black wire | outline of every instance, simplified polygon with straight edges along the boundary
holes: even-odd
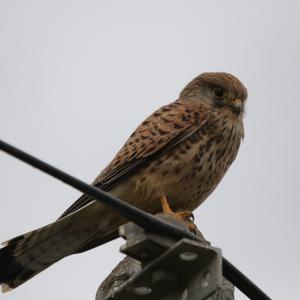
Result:
[[[64,172],[15,147],[1,140],[0,141],[0,149],[9,154],[46,173],[62,181],[80,191],[90,196],[94,199],[98,201],[147,230],[154,232],[158,232],[165,235],[178,239],[186,238],[194,240],[199,240],[195,235],[180,228],[170,224],[165,221],[158,218],[111,195]],[[246,295],[251,299],[259,300],[270,299],[266,294],[249,279],[234,266],[227,259],[223,258],[223,275],[226,278]]]

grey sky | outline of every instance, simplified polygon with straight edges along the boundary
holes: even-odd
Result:
[[[170,1],[65,1],[30,1],[0,0],[0,125],[2,138],[89,182],[107,164],[135,127],[156,108],[174,100],[186,83],[204,71],[228,71],[239,77],[248,88],[249,96],[245,121],[246,136],[237,159],[215,192],[195,213],[196,222],[209,241],[223,249],[223,254],[275,299],[296,299],[299,295],[299,189],[299,127],[298,122],[299,98],[300,36],[299,1]],[[1,153],[0,158],[1,197],[0,202],[0,241],[5,240],[50,222],[59,216],[80,194],[76,191],[10,157]],[[94,299],[97,287],[121,257],[118,251],[120,240],[84,254],[70,257],[58,263],[16,290],[0,297],[7,300],[28,299]],[[246,299],[237,293],[236,299]]]

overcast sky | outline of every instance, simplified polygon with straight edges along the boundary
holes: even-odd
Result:
[[[300,210],[299,197],[299,133],[298,116],[300,91],[299,72],[300,34],[299,1],[239,1],[171,1],[110,1],[68,0],[30,1],[0,0],[0,125],[2,138],[84,180],[90,182],[111,159],[137,125],[157,108],[176,99],[184,85],[200,73],[208,71],[228,71],[239,77],[248,89],[249,95],[245,120],[245,139],[235,162],[217,189],[195,213],[197,225],[212,244],[223,249],[223,255],[244,272],[274,299],[295,299],[299,297]],[[55,220],[81,193],[2,153],[0,153],[1,196],[0,201],[0,241],[5,240]],[[14,291],[0,297],[7,300],[58,299],[93,299],[99,284],[122,257],[117,250],[123,241],[119,240],[89,252],[64,259]],[[236,292],[236,299],[247,299],[241,294]]]

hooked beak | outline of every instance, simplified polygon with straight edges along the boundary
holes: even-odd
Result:
[[[231,98],[233,99],[229,99],[226,103],[226,107],[227,105],[232,111],[238,115],[242,112],[242,100],[238,98]]]

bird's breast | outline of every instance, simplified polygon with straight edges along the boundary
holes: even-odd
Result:
[[[172,149],[151,161],[137,172],[117,187],[114,194],[151,213],[155,213],[161,211],[159,199],[165,194],[174,210],[193,210],[205,200],[215,188],[222,178],[230,165],[236,156],[240,143],[241,138],[237,126],[223,126],[223,127],[210,133],[209,128],[200,128],[195,134]]]

